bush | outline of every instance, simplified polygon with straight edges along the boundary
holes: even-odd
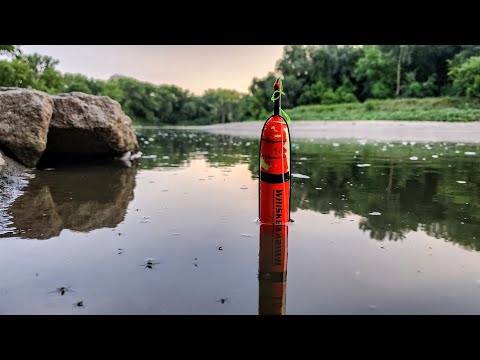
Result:
[[[465,95],[471,98],[475,98],[480,99],[480,56],[476,56],[470,58],[463,63],[459,66],[454,66],[449,70],[449,75],[453,80],[453,87],[456,91],[458,95]]]
[[[426,82],[421,82],[417,81],[415,72],[408,72],[405,77],[405,82],[404,89],[402,93],[405,97],[426,97],[433,96],[436,88],[435,81],[436,83],[437,78],[436,74],[431,74]]]

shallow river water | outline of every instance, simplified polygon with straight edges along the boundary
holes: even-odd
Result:
[[[275,255],[270,244],[260,247],[260,238],[268,238],[258,224],[258,140],[192,131],[157,129],[136,129],[143,156],[132,168],[119,163],[59,164],[36,172],[14,202],[1,210],[0,237],[0,314],[441,314],[480,314],[480,150],[478,145],[455,143],[380,143],[360,141],[338,142],[303,139],[292,143],[292,223],[282,232],[284,275],[269,277],[259,276],[259,264]]]

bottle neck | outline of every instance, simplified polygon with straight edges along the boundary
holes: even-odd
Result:
[[[275,100],[274,105],[274,115],[280,115],[280,108],[281,96],[278,96],[278,99]]]

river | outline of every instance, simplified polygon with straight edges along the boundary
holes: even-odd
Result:
[[[273,312],[288,314],[480,314],[480,211],[480,147],[476,144],[453,142],[380,142],[362,140],[340,141],[292,137],[292,222],[283,236],[285,274],[279,279],[265,279],[259,276],[259,264],[273,254],[268,248],[259,244],[262,233],[258,221],[258,139],[190,130],[136,129],[143,156],[136,165],[127,168],[122,162],[71,164],[64,162],[36,171],[15,200],[3,210],[7,220],[0,224],[0,314],[259,314]]]

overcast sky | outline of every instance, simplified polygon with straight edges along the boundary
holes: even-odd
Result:
[[[62,72],[81,73],[90,77],[107,80],[112,75],[119,74],[128,76],[155,84],[173,84],[189,90],[198,95],[202,94],[204,90],[211,88],[227,88],[247,92],[253,76],[262,77],[274,69],[276,61],[282,56],[283,46],[279,45],[24,45],[20,48],[26,53],[38,52],[42,55],[48,55],[59,60],[58,69]]]

